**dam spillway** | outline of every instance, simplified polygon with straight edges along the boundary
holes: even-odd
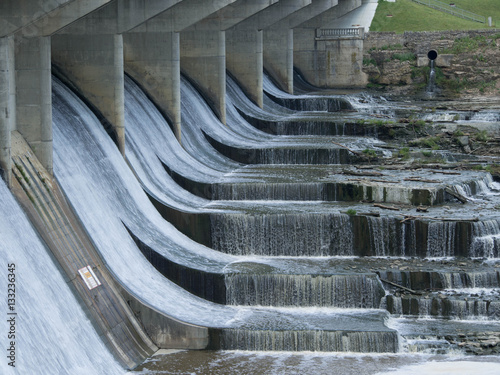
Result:
[[[129,123],[130,135],[129,162],[146,192],[164,205],[189,215],[206,215],[212,224],[212,237],[209,248],[191,243],[189,238],[181,235],[153,210],[142,219],[125,190],[116,196],[133,215],[123,212],[120,220],[134,236],[133,248],[138,244],[144,245],[144,253],[156,269],[179,285],[184,285],[196,294],[235,306],[295,306],[299,309],[310,306],[344,309],[347,316],[355,316],[354,310],[381,311],[384,307],[396,317],[415,316],[414,311],[403,306],[419,304],[418,312],[425,316],[427,299],[404,297],[381,279],[412,290],[432,288],[452,289],[465,286],[442,281],[468,275],[463,271],[448,270],[442,266],[430,271],[435,265],[427,260],[453,256],[458,250],[460,255],[481,239],[496,234],[495,226],[484,221],[459,224],[425,220],[425,212],[420,219],[405,223],[392,215],[370,216],[345,214],[346,207],[364,207],[359,202],[299,202],[234,200],[230,201],[212,200],[195,196],[179,188],[167,170],[178,168],[179,163],[191,162],[190,175],[209,182],[235,176],[242,165],[230,160],[220,163],[200,156],[200,148],[180,162],[176,153],[155,146],[154,139],[165,139],[173,147],[177,147],[170,129],[165,122],[145,143],[146,129],[136,132],[141,123]],[[221,337],[221,348],[258,349],[259,345],[270,350],[313,350],[311,346],[290,342],[290,336],[275,337],[284,345],[268,347],[256,321],[254,328],[248,333],[228,326]],[[166,266],[168,260],[183,267],[198,269],[198,274],[220,274],[221,278],[211,292],[196,290],[195,283],[175,279],[174,273],[184,278],[197,272],[172,272],[172,265]],[[476,310],[476,317],[493,316],[495,302],[489,302],[492,313],[484,313],[485,308],[471,307],[464,314],[460,303],[445,303],[452,307],[434,308],[436,317],[468,317]],[[81,160],[77,165],[100,165],[106,172],[92,178],[102,183],[113,175],[121,162],[119,157],[105,157],[112,162],[107,167],[101,155],[95,162]],[[336,332],[329,338],[316,336],[315,340],[331,342],[330,350],[368,350],[360,338],[342,339],[359,343],[346,346],[334,345]],[[72,185],[67,158],[56,159],[59,168],[63,187]],[[397,271],[403,263],[398,258],[419,256],[422,261],[411,271]],[[64,143],[75,145],[75,136],[65,131],[67,141],[58,143],[56,154],[73,155],[69,150],[62,151]],[[88,130],[102,145],[110,142],[97,124]],[[387,333],[381,332],[381,343],[374,346],[373,350],[396,350],[395,344],[389,349]],[[485,175],[485,187],[468,190],[475,197],[496,186]],[[87,200],[75,191],[67,194],[84,210]],[[498,283],[497,274],[493,270],[485,287],[495,287]],[[464,242],[456,240],[463,226],[470,237]],[[259,178],[265,186],[265,176],[256,171],[251,174],[251,179]],[[362,228],[371,234],[360,244]],[[233,251],[231,243],[249,252]],[[439,296],[434,306],[444,303],[443,296]],[[121,212],[122,208],[109,208],[106,212]],[[138,112],[131,103],[130,109],[137,119]],[[141,207],[150,205],[143,195]],[[466,267],[473,267],[475,262],[465,261]],[[89,225],[99,231],[89,216]],[[323,342],[315,350],[326,350]],[[409,267],[418,262],[405,260]],[[126,166],[121,166],[122,173],[128,174]],[[85,158],[89,151],[81,151],[80,155]],[[101,236],[110,236],[109,228]],[[442,280],[430,284],[424,280]],[[309,335],[305,334],[300,340],[308,340]],[[138,89],[127,86],[131,93]],[[138,187],[129,187],[138,194]],[[325,212],[337,209],[337,214]],[[372,263],[367,256],[375,256]],[[91,137],[81,145],[89,144]],[[238,240],[238,233],[245,237]],[[109,190],[102,185],[101,191]]]
[[[256,357],[267,373],[284,373],[295,367],[298,373],[319,372],[321,358],[346,358],[350,371],[360,375],[364,363],[371,362],[370,374],[416,358],[449,358],[454,354],[498,357],[499,255],[498,184],[494,179],[496,157],[477,157],[476,141],[488,146],[485,134],[459,137],[455,129],[496,128],[499,111],[425,109],[423,103],[395,102],[368,93],[328,94],[317,88],[366,86],[363,64],[364,27],[336,28],[368,2],[360,0],[153,1],[71,0],[48,2],[21,0],[15,7],[8,1],[0,3],[0,173],[7,186],[0,184],[0,250],[6,266],[1,273],[16,289],[14,299],[9,285],[5,322],[2,335],[9,362],[0,363],[2,373],[64,374],[141,372],[139,364],[159,349],[187,350],[186,354],[175,353],[162,369],[157,357],[144,361],[144,372],[175,371],[174,357],[184,361],[183,373],[235,373],[239,365],[201,364],[197,370],[188,370],[191,356]],[[450,150],[436,150],[436,137],[453,139]],[[443,131],[431,139],[424,133],[432,127]],[[330,365],[322,372],[343,371],[337,365]],[[260,373],[243,364],[246,372]]]
[[[299,184],[295,176],[300,167],[256,166],[251,168],[214,152],[199,126],[190,128],[199,147],[180,148],[166,122],[142,96],[139,101],[157,120],[145,120],[137,106],[138,87],[128,80],[126,86],[129,115],[128,166],[95,116],[55,77],[53,91],[56,176],[66,196],[111,270],[132,295],[168,316],[213,330],[209,348],[239,350],[400,352],[402,344],[410,342],[411,350],[440,351],[459,348],[464,327],[459,319],[489,319],[489,331],[496,331],[498,296],[492,291],[500,285],[496,269],[498,225],[494,209],[498,187],[487,172],[463,172],[459,178],[451,178],[446,186],[453,186],[472,203],[468,207],[443,190],[433,194],[443,200],[428,201],[428,212],[415,213],[417,206],[403,194],[391,192],[384,182],[378,182],[387,193],[367,195],[347,195],[341,200],[334,197],[328,203],[321,194],[310,200],[321,188],[313,183],[306,196],[292,192]],[[247,184],[258,184],[264,188],[257,195],[219,199],[206,193],[201,197],[179,187],[171,174],[174,170],[188,181],[243,187]],[[435,335],[418,326],[418,320],[430,316],[449,334],[436,348]],[[335,182],[335,165],[310,167]],[[286,138],[283,142],[297,146],[319,142],[299,136]],[[196,243],[190,236],[207,227],[211,236],[206,243]],[[278,178],[289,181],[270,196],[265,186]],[[443,204],[459,218],[455,221],[439,220]],[[398,206],[398,213],[392,214],[372,206],[374,202]],[[178,221],[188,221],[190,231],[180,234]],[[200,99],[188,89],[185,104]],[[161,336],[151,324],[147,331],[157,341]],[[270,147],[279,141],[257,133]],[[248,144],[240,134],[234,145],[243,148]],[[467,340],[479,340],[479,326]],[[162,206],[177,215],[159,215]],[[481,209],[481,216],[468,208],[472,204]],[[221,124],[213,123],[211,131],[215,134]],[[363,178],[374,178],[374,167]],[[220,140],[227,139],[228,130],[224,130]],[[163,290],[164,300],[158,296],[157,290]],[[137,279],[136,271],[148,277]],[[338,179],[354,177],[346,173]],[[484,269],[483,273],[474,272],[477,267]],[[371,184],[358,180],[356,185]],[[345,172],[357,170],[340,167]],[[409,177],[402,171],[401,180]],[[377,180],[385,177],[375,174]],[[295,194],[284,200],[286,194]],[[449,260],[458,256],[460,261]]]

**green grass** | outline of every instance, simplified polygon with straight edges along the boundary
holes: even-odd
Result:
[[[390,3],[383,0],[380,0],[374,18],[370,27],[370,31],[394,31],[401,34],[405,31],[431,31],[454,30],[488,29],[488,23],[481,23],[465,20],[414,2],[410,0],[398,0],[394,3]],[[493,20],[493,26],[500,25],[500,7],[499,0],[453,0],[458,7],[486,17],[491,16]],[[392,15],[392,17],[387,17],[387,15]]]

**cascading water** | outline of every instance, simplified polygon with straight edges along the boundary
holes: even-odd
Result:
[[[219,341],[212,344],[226,349],[255,349],[264,350],[266,346],[253,345],[256,335],[267,342],[279,342],[284,337],[297,337],[293,345],[286,342],[271,346],[276,350],[289,350],[295,348],[305,348],[312,350],[366,349],[370,351],[398,350],[398,334],[384,325],[387,314],[383,311],[344,310],[328,308],[318,309],[285,309],[219,305],[194,296],[162,276],[141,253],[130,236],[129,231],[153,251],[186,267],[222,274],[225,267],[236,261],[235,257],[211,250],[190,240],[178,232],[158,214],[122,157],[95,117],[71,92],[54,79],[53,115],[54,125],[54,169],[61,186],[109,268],[128,292],[156,310],[179,321],[220,330]],[[341,347],[329,338],[334,336],[349,337]],[[366,347],[369,342],[379,342],[383,344]]]
[[[375,274],[342,274],[329,276],[321,275],[276,275],[272,274],[266,275],[240,275],[236,274],[230,275],[226,278],[227,303],[234,305],[294,306],[330,306],[342,308],[363,308],[376,309],[380,307],[381,300],[385,293],[380,281]]]
[[[432,60],[431,59],[430,64],[429,80],[427,88],[427,93],[428,93],[432,95],[434,93],[435,89],[435,80],[436,74],[434,66],[434,60]]]
[[[0,257],[2,264],[0,275],[5,282],[5,296],[7,297],[7,280],[16,286],[9,286],[15,296],[13,304],[7,305],[7,298],[1,298],[0,308],[6,314],[2,320],[2,347],[7,350],[0,363],[0,373],[5,374],[38,374],[42,375],[63,374],[85,375],[90,373],[99,374],[124,374],[125,371],[109,351],[86,314],[82,311],[81,303],[75,296],[49,252],[2,180],[0,178],[0,204],[2,211],[0,218]]]
[[[431,97],[434,93],[435,89],[436,72],[435,71],[435,61],[438,55],[437,51],[433,50],[431,50],[427,53],[427,57],[429,58],[430,63],[430,67],[429,80],[427,88],[427,93],[431,95]]]
[[[308,214],[303,213],[295,215],[289,214],[257,215],[240,214],[224,215],[212,214],[212,245],[214,249],[231,254],[240,255],[307,256],[353,255],[353,231],[349,216],[345,214]]]

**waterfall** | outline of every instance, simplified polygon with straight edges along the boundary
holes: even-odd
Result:
[[[479,257],[492,258],[496,258],[500,257],[500,224],[498,220],[487,220],[473,223],[473,239],[470,248],[469,256],[475,258]]]
[[[381,300],[385,293],[383,287],[375,274],[349,274],[327,275],[286,275],[280,274],[258,275],[232,274],[226,276],[226,302],[233,305],[295,306],[329,306],[343,308],[379,308]]]
[[[223,200],[285,200],[308,201],[313,200],[317,201],[322,200],[326,200],[326,194],[323,183],[229,183],[227,184],[218,184],[214,186],[212,199]]]
[[[428,224],[427,257],[445,257],[454,256],[455,245],[455,241],[457,230],[457,222],[432,222]]]
[[[178,286],[158,272],[140,251],[130,233],[152,251],[181,266],[222,275],[225,269],[238,258],[203,246],[182,235],[158,213],[122,156],[93,114],[65,87],[54,78],[53,87],[54,171],[61,187],[110,271],[129,293],[158,313],[193,326],[208,327],[211,333],[211,343],[216,347],[251,350],[267,350],[269,346],[257,344],[251,339],[258,331],[261,337],[276,338],[302,337],[296,344],[284,342],[275,350],[340,350],[397,351],[398,333],[384,326],[387,314],[380,310],[362,309],[346,311],[332,308],[287,308],[223,305],[199,298]],[[254,217],[250,215],[219,213],[222,223],[216,223],[215,230],[218,236],[226,235],[223,221],[244,231],[245,218],[251,217],[258,225],[251,229],[252,233],[240,233],[243,242],[277,240],[274,244],[262,243],[259,252],[266,253],[268,248],[286,252],[283,244],[295,246],[294,252],[299,255],[307,245],[297,239],[290,239],[287,227],[292,226],[297,236],[304,236],[305,241],[310,243],[312,252],[322,251],[344,253],[352,252],[352,239],[349,217],[333,220],[335,214],[324,215],[319,229],[314,224],[314,214],[281,216],[275,215]],[[331,343],[333,336],[347,337],[342,346]],[[223,239],[235,248],[237,244],[233,236]],[[261,226],[261,220],[272,222]],[[217,337],[225,339],[216,343]],[[276,229],[281,235],[273,235]],[[163,339],[160,333],[155,339]],[[240,335],[247,338],[241,342]],[[226,218],[237,218],[232,222]],[[275,228],[281,222],[282,228]]]
[[[268,76],[264,74],[263,81],[263,87],[265,94],[275,102],[284,107],[293,110],[300,111],[321,112],[319,111],[336,112],[343,110],[352,110],[353,108],[350,102],[342,96],[324,96],[302,95],[291,95],[284,92],[277,88]]]
[[[372,253],[376,256],[403,256],[407,255],[405,248],[405,226],[398,223],[398,221],[390,217],[367,217]]]
[[[429,80],[427,88],[427,92],[430,94],[433,94],[435,89],[435,77],[436,75],[434,65],[434,61],[432,58],[430,61],[430,67]]]
[[[222,339],[224,349],[233,350],[255,350],[278,351],[323,351],[346,352],[381,353],[393,353],[398,351],[399,347],[399,343],[397,335],[393,332],[357,332],[353,331],[345,332],[303,331],[293,332],[281,331],[260,331],[238,330],[226,331]]]
[[[264,150],[260,151],[254,163],[263,164],[349,164],[353,158],[349,152],[342,148],[328,148],[324,149],[318,148],[304,148],[300,149],[288,148],[267,148]]]
[[[500,301],[492,301],[487,298],[483,299],[475,298],[468,298],[462,299],[451,296],[439,297],[432,295],[423,297],[413,296],[394,296],[392,295],[387,297],[389,306],[388,311],[395,316],[411,316],[423,318],[439,318],[461,320],[483,320],[487,318],[492,319],[498,319],[500,310]]]
[[[353,234],[351,221],[348,215],[335,213],[329,214],[299,213],[301,214],[258,214],[254,215],[246,214],[211,214],[212,242],[212,247],[222,252],[237,255],[303,256],[353,255]]]
[[[460,184],[456,186],[457,191],[462,195],[472,200],[480,199],[483,197],[492,196],[496,196],[500,195],[500,185],[493,181],[491,174],[487,173],[482,176],[476,179]]]

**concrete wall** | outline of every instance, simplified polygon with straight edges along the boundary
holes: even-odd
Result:
[[[225,32],[221,30],[204,30],[203,32],[195,31],[186,31],[181,33],[180,38],[180,53],[181,69],[195,84],[203,93],[207,101],[222,122],[226,122],[225,102],[226,86],[225,80],[226,76],[225,41]]]
[[[319,40],[316,41],[318,55],[322,58],[318,58],[318,69],[316,86],[323,87],[365,87],[367,83],[367,79],[366,74],[362,71],[363,63],[363,39],[357,38],[342,38]]]
[[[252,1],[238,0],[237,2],[223,8],[191,26],[181,33],[180,42],[181,48],[180,53],[181,69],[195,84],[219,118],[222,123],[226,123],[225,97],[226,89],[226,31],[246,19],[277,2],[277,0],[256,0]],[[258,51],[259,47],[255,45],[253,51]]]
[[[110,2],[112,0],[87,0],[83,1],[79,0],[22,0],[12,1],[6,0],[0,2],[0,15],[2,22],[0,22],[0,36],[10,35],[14,33],[27,37],[44,36],[50,35],[78,19],[100,7]]]
[[[144,88],[167,118],[171,121],[177,139],[182,143],[180,96],[180,32],[236,1],[237,0],[221,0],[208,2],[204,0],[184,0],[145,22],[124,35],[125,70]]]
[[[15,94],[15,77],[14,54],[14,37],[5,37],[0,39],[0,167],[3,171],[3,176],[9,187],[11,183],[11,132],[14,128],[16,123]]]
[[[29,144],[39,160],[48,172],[52,175],[52,110],[51,87],[51,60],[50,37],[37,37],[33,38],[17,37],[16,42],[15,65],[16,73],[15,77],[16,87],[16,128],[24,137]]]

